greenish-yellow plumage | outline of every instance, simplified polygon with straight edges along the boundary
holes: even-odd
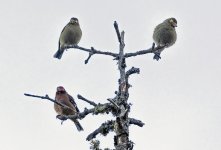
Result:
[[[156,27],[153,34],[153,39],[157,46],[165,47],[169,47],[173,45],[176,41],[177,40],[177,36],[176,32],[175,27],[177,27],[177,20],[174,18],[169,18],[165,20],[165,21],[158,25]],[[157,53],[157,54],[159,58],[157,58],[156,54],[153,58],[158,60],[160,57],[160,55],[161,51],[160,51],[158,52]]]
[[[81,38],[82,34],[82,32],[77,18],[71,18],[70,22],[64,27],[60,35],[59,41],[58,50],[54,55],[55,58],[61,59],[62,56],[64,51],[68,45],[77,45],[79,42]]]

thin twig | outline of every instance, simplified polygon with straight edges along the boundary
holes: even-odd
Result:
[[[109,113],[112,109],[112,107],[114,106],[110,105],[110,103],[107,103],[103,104],[99,104],[93,108],[89,109],[85,108],[84,111],[79,113],[75,115],[68,115],[63,118],[67,117],[65,118],[67,119],[82,119],[87,115],[91,113],[95,115],[106,113]]]
[[[77,98],[82,100],[90,104],[90,105],[97,106],[97,104],[96,103],[85,98],[79,94],[78,93]]]
[[[135,73],[139,74],[140,73],[140,69],[138,68],[133,67],[127,71],[126,74],[126,78],[128,78],[131,74],[135,74]]]
[[[95,109],[95,108],[88,109],[86,108],[85,107],[84,111],[75,115],[71,115],[65,116],[69,119],[81,119],[86,118],[84,117],[91,113],[94,113]]]
[[[120,109],[120,107],[116,104],[118,103],[116,103],[111,99],[106,99],[111,103],[118,109]]]
[[[121,45],[124,47],[125,46],[124,39],[125,32],[123,30],[121,33]]]
[[[101,134],[105,136],[111,131],[113,131],[114,127],[114,121],[112,120],[110,120],[104,123],[97,129],[93,132],[87,136],[86,140],[90,141],[91,140],[94,138],[96,138],[96,135],[100,133]]]
[[[121,40],[121,38],[118,25],[116,21],[114,21],[114,26],[118,39],[119,43],[123,42]]]
[[[152,47],[146,50],[141,50],[136,52],[130,53],[125,53],[124,57],[127,58],[134,56],[142,55],[150,53],[153,53],[157,51],[162,51],[165,47],[166,46],[162,47],[158,46],[159,47],[153,47],[155,48]]]
[[[78,46],[79,45],[69,45],[65,48],[70,49],[68,48],[73,48],[88,52],[90,53],[97,54],[110,55],[108,56],[116,57],[119,55],[115,53],[102,51],[94,49],[93,47],[90,49]]]
[[[74,109],[72,108],[71,108],[59,102],[58,102],[51,98],[46,94],[45,96],[41,96],[35,95],[24,93],[25,96],[33,97],[37,98],[46,99],[62,107],[67,107],[65,108]]]
[[[129,118],[129,124],[133,124],[139,126],[140,127],[142,127],[146,124],[144,123],[140,120],[135,119],[133,118]]]
[[[57,116],[57,118],[63,121],[67,120],[68,119],[73,119],[73,120],[77,119],[81,119],[86,118],[84,117],[91,113],[94,113],[95,108],[89,109],[85,108],[84,111],[74,115],[61,115]]]
[[[89,52],[89,56],[88,57],[85,61],[85,63],[86,65],[93,54],[94,56],[94,49],[95,48],[91,47],[92,52]]]

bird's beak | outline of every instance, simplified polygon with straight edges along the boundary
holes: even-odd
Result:
[[[177,27],[177,24],[174,22],[171,24],[175,27]]]

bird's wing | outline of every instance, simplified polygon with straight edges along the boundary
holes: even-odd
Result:
[[[58,46],[58,50],[60,50],[60,40],[59,38]]]
[[[63,31],[64,31],[68,24],[62,29],[60,36],[61,34],[62,36]],[[60,43],[61,45],[60,40],[60,39],[59,37],[58,48],[59,50],[60,48]]]
[[[68,93],[69,100],[73,105],[75,108],[78,113],[79,111],[79,110],[75,101],[74,102],[74,98],[70,95]]]
[[[162,23],[160,24],[155,27],[155,31],[159,31],[162,27],[163,24]]]

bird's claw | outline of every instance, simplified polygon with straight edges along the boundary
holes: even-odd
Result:
[[[78,46],[77,44],[72,44],[72,45],[74,48]]]
[[[62,115],[58,115],[57,114],[56,119],[59,119],[63,121],[67,120],[67,117],[66,117]]]
[[[61,125],[63,125],[64,119],[62,122],[61,120]]]
[[[67,117],[66,117],[62,115],[58,115],[57,114],[56,119],[60,119],[61,120],[61,124],[62,126],[63,122],[67,120]]]
[[[161,59],[160,53],[156,52],[155,54],[154,52],[154,57],[152,58],[158,61],[160,59]]]

